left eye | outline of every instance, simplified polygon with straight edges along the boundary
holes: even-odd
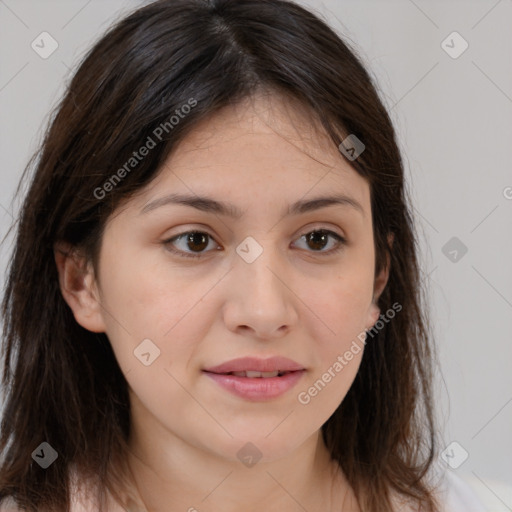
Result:
[[[163,242],[170,252],[180,255],[178,256],[197,258],[201,257],[204,252],[211,252],[205,250],[208,246],[210,242],[214,240],[208,233],[197,231],[191,231],[179,234]],[[346,242],[344,238],[332,231],[328,230],[314,230],[303,235],[298,239],[303,240],[313,248],[313,252],[324,254],[331,254],[340,251]],[[185,241],[186,248],[192,249],[192,253],[182,249],[174,249],[176,243]],[[328,244],[329,237],[335,240],[334,247],[326,251],[324,249]]]
[[[320,252],[326,254],[331,254],[337,252],[342,249],[343,245],[346,243],[345,239],[336,233],[332,231],[328,230],[315,230],[301,236],[300,239],[304,239],[308,244],[313,244],[313,247],[315,247],[314,252]],[[321,251],[327,244],[328,238],[334,239],[335,241],[334,248],[326,251]]]

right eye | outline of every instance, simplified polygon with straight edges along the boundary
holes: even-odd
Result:
[[[169,251],[182,257],[201,258],[204,252],[211,252],[203,250],[208,247],[210,241],[215,240],[208,233],[200,231],[187,231],[179,234],[163,242],[163,243]],[[182,248],[178,249],[174,248],[177,242],[182,244]],[[186,248],[194,250],[191,252],[187,252]],[[195,248],[198,251],[194,252]]]

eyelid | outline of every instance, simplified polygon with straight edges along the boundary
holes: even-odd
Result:
[[[313,225],[309,225],[305,228],[301,229],[298,238],[299,238],[312,232],[322,231],[336,236],[346,242],[346,239],[342,232],[338,232],[337,233],[336,228],[328,226],[327,223],[314,223]],[[338,228],[339,231],[341,230]]]

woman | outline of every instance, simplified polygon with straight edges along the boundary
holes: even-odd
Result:
[[[47,133],[21,216],[3,304],[5,348],[4,383],[7,395],[1,434],[0,496],[7,506],[42,511],[81,510],[320,510],[365,511],[440,510],[454,498],[444,495],[434,465],[437,449],[431,386],[433,352],[420,286],[415,237],[394,130],[368,73],[345,43],[317,17],[295,4],[281,0],[160,0],[142,8],[117,24],[90,51],[73,79]]]

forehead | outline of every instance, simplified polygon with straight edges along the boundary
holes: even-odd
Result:
[[[298,103],[279,96],[260,96],[246,99],[242,102],[224,109],[202,121],[181,141],[163,165],[157,176],[138,197],[137,206],[145,206],[158,195],[176,193],[194,194],[222,199],[228,197],[245,211],[250,195],[264,194],[269,201],[292,204],[298,199],[336,193],[346,193],[362,205],[364,210],[369,210],[369,189],[367,181],[357,173],[340,153],[332,141],[313,119],[308,111]]]
[[[203,159],[206,152],[216,161],[224,163],[236,163],[257,157],[261,164],[268,160],[289,160],[290,164],[304,162],[309,168],[315,163],[315,167],[324,166],[326,170],[335,166],[348,170],[353,170],[348,163],[340,154],[309,110],[295,100],[278,95],[260,95],[249,97],[234,105],[224,108],[197,125],[187,137],[180,143],[170,159],[175,167],[183,160],[189,161],[193,159],[196,152],[198,159]]]

